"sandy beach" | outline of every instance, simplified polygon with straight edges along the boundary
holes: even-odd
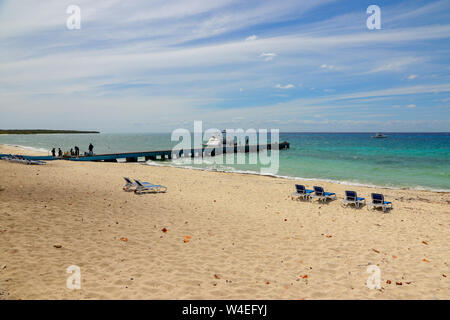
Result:
[[[450,193],[359,187],[320,182],[302,181],[309,188],[317,184],[338,195],[338,199],[327,204],[291,200],[295,182],[291,180],[252,175],[201,171],[127,163],[78,163],[67,161],[52,161],[40,167],[0,161],[0,299],[450,299]],[[351,189],[368,200],[371,192],[380,192],[395,205],[390,213],[341,207],[340,203],[345,191]],[[137,195],[122,191],[124,176],[167,186],[169,192],[162,194]],[[71,290],[66,287],[67,269],[71,264],[81,268],[81,290]],[[368,264],[379,266],[381,273],[381,290],[366,287]],[[0,153],[30,154],[30,152],[6,146],[0,146]]]

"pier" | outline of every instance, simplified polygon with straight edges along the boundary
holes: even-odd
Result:
[[[232,153],[240,153],[259,152],[265,150],[279,149],[277,150],[289,149],[290,144],[285,141],[278,144],[253,145],[237,146],[206,147],[189,149],[167,150],[158,150],[135,152],[105,154],[81,155],[77,157],[30,156],[22,156],[26,159],[33,160],[51,161],[56,160],[83,161],[93,161],[97,162],[101,161],[106,162],[119,162],[118,159],[124,160],[123,162],[136,162],[152,160],[165,160],[190,157],[210,157],[217,156],[221,154]],[[9,155],[5,154],[0,154],[0,158]]]

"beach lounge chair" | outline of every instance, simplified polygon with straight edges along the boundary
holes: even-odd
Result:
[[[292,199],[296,199],[301,198],[304,200],[309,198],[310,194],[314,192],[314,190],[310,190],[306,189],[304,185],[295,184],[296,190],[296,192],[292,193],[291,198]]]
[[[167,187],[160,185],[152,185],[154,184],[140,182],[140,181],[135,179],[136,185],[136,189],[134,190],[135,194],[154,193],[158,193],[162,192],[163,193],[167,191]]]
[[[7,160],[11,162],[19,163],[23,164],[32,165],[40,165],[45,164],[45,162],[40,160],[32,160],[28,159],[23,156],[19,155],[9,155],[7,156],[2,158],[2,159]]]
[[[7,161],[11,160],[12,159],[12,155],[6,155],[4,156],[0,159]]]
[[[133,182],[130,178],[126,177],[123,177],[123,178],[126,182],[127,183],[123,186],[123,190],[128,192],[132,192],[135,191],[137,186],[138,186],[136,182]],[[145,182],[139,181],[142,185],[147,186],[152,186],[154,185],[148,182]]]
[[[129,192],[134,191],[135,186],[136,188],[136,183],[132,182],[133,181],[129,178],[125,177],[122,178],[126,181],[126,183],[123,188],[123,190]]]
[[[310,195],[310,199],[319,199],[319,201],[325,202],[329,199],[333,199],[332,200],[336,199],[336,194],[334,193],[329,192],[325,192],[323,188],[318,186],[314,186],[314,193],[311,193]]]
[[[46,164],[46,162],[41,160],[27,160],[27,164],[32,165],[42,165]]]
[[[356,192],[354,191],[345,191],[346,197],[345,195],[345,199],[342,200],[341,204],[343,207],[349,205],[354,204],[356,208],[359,208],[361,204],[365,205],[366,203],[366,202],[365,198],[358,197]]]
[[[371,194],[372,200],[368,205],[367,207],[368,211],[370,208],[382,208],[383,212],[385,212],[388,210],[393,209],[393,205],[392,202],[386,201],[385,202],[383,194],[373,193]]]

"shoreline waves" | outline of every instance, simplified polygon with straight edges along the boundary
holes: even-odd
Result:
[[[159,163],[150,160],[140,164],[144,165],[177,168],[191,170],[195,170],[211,172],[220,172],[227,173],[244,174],[277,178],[295,181],[323,182],[327,183],[338,184],[348,186],[362,187],[382,189],[401,190],[406,190],[427,191],[441,193],[450,193],[450,189],[435,189],[421,186],[409,187],[385,186],[381,185],[367,184],[356,182],[335,180],[331,179],[309,178],[290,176],[266,173],[262,173],[248,170],[248,171],[239,170],[232,168],[229,170],[217,168],[206,168],[190,166],[185,166],[167,163]]]
[[[433,188],[431,187],[417,185],[413,186],[380,185],[353,181],[331,179],[315,178],[311,178],[296,176],[266,173],[262,173],[252,170],[242,170],[234,168],[230,166],[222,166],[222,168],[198,167],[191,165],[180,164],[173,161],[158,162],[149,160],[144,164],[151,166],[158,166],[179,168],[191,170],[196,170],[217,172],[232,173],[266,176],[296,181],[308,181],[315,182],[313,181],[330,183],[358,187],[363,187],[399,190],[410,190],[427,191],[445,193],[449,193],[450,189]],[[20,155],[24,152],[32,152],[32,155],[47,155],[51,152],[43,148],[37,148],[35,147],[4,143],[0,145],[13,148],[11,152],[15,152]]]
[[[0,144],[7,147],[16,148],[11,151],[13,151],[15,150],[19,153],[16,154],[21,154],[20,152],[23,151],[25,151],[39,153],[39,155],[48,155],[50,152],[51,151],[43,148],[38,148],[30,146],[17,145],[13,144],[8,144],[4,143],[6,144]]]

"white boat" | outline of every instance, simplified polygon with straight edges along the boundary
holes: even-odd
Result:
[[[226,130],[222,130],[221,134],[218,133],[217,136],[211,136],[211,137],[206,144],[203,144],[204,147],[213,147],[226,146],[228,147],[237,145],[236,144],[235,137],[231,136],[232,137],[227,137],[226,132]]]
[[[374,136],[371,137],[374,138],[386,138],[389,136],[385,135],[381,134],[383,133],[378,133]]]
[[[204,147],[217,147],[221,145],[221,143],[220,139],[214,136],[212,136],[208,141],[205,145],[204,143]]]

